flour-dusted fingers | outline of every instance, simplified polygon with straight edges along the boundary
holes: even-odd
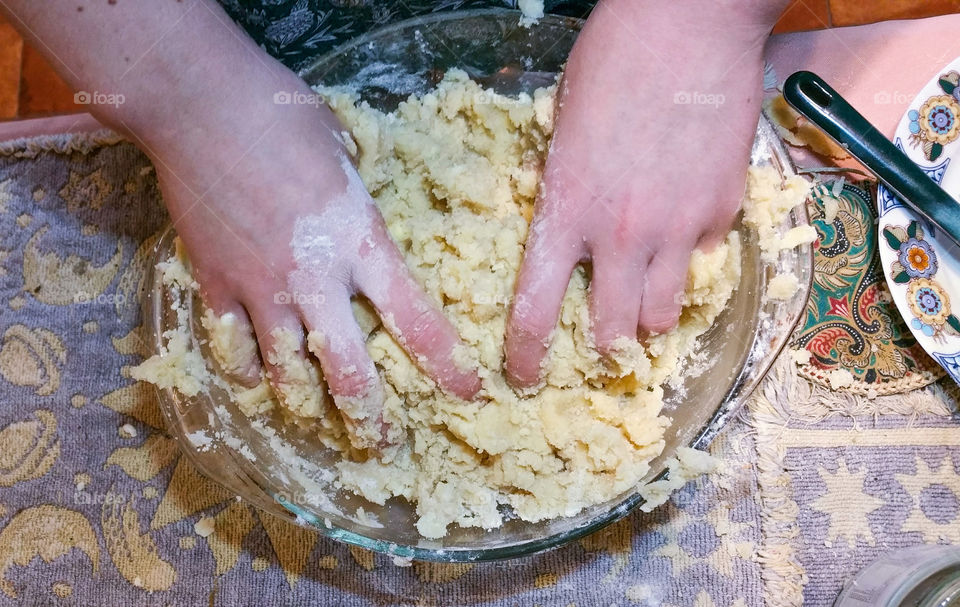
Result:
[[[217,363],[227,378],[249,388],[257,385],[261,377],[261,367],[253,327],[246,310],[237,298],[235,292],[220,276],[203,272],[200,268],[194,267],[192,273],[198,285],[204,309],[201,318],[201,324],[206,332],[211,351]]]
[[[245,309],[238,303],[225,305],[221,304],[213,306],[207,304],[200,322],[207,333],[207,337],[210,348],[217,363],[228,378],[246,387],[254,387],[260,382],[262,368],[258,354],[258,347],[252,324]]]
[[[515,297],[509,315],[505,341],[505,370],[508,380],[516,387],[531,387],[540,381],[541,364],[549,346],[549,341],[558,320],[562,302],[574,268],[582,256],[582,242],[569,240],[563,237],[563,230],[549,220],[541,220],[538,215],[531,226],[530,235],[518,276]]]
[[[316,361],[307,356],[303,328],[294,307],[287,302],[277,303],[262,302],[262,307],[247,304],[256,333],[268,380],[284,406],[299,417],[318,418],[326,414],[329,408],[326,386]]]
[[[597,349],[602,353],[608,353],[615,348],[615,342],[621,338],[636,341],[647,256],[640,254],[631,259],[626,255],[602,248],[592,256],[592,275],[590,285],[590,303],[593,335]]]
[[[643,294],[643,281],[649,256],[642,251],[632,255],[601,246],[592,256],[592,269],[590,283],[590,316],[592,320],[593,338],[599,352],[606,354],[614,349],[616,340],[623,338],[636,342],[637,336],[637,324],[640,318],[640,301]]]
[[[324,290],[317,301],[301,302],[300,308],[304,324],[308,328],[307,343],[309,351],[318,359],[330,393],[349,430],[351,443],[358,448],[375,448],[382,445],[386,437],[386,429],[383,417],[384,394],[379,374],[367,351],[364,336],[353,315],[349,295],[345,287],[337,285]]]
[[[656,253],[648,266],[645,278],[639,321],[639,331],[649,333],[662,333],[677,326],[682,307],[681,300],[685,286],[693,247],[693,243],[673,242]]]
[[[358,270],[356,279],[359,290],[370,300],[387,329],[421,369],[443,389],[465,400],[472,399],[480,389],[480,381],[476,370],[460,350],[462,345],[454,327],[411,275],[396,247],[391,243],[382,247],[379,266],[369,265]],[[386,239],[386,227],[377,232]]]
[[[734,226],[735,220],[746,192],[738,198],[724,199],[715,199],[710,221],[704,228],[699,238],[694,241],[695,244],[693,248],[708,253],[724,242]]]

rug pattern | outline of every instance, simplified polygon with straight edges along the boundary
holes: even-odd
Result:
[[[789,356],[782,357],[764,391],[711,447],[726,464],[720,474],[693,482],[649,516],[637,513],[584,540],[542,555],[504,563],[396,567],[388,558],[339,544],[260,512],[204,479],[193,469],[164,430],[152,387],[129,379],[126,369],[146,356],[139,305],[150,250],[166,220],[151,166],[134,147],[103,133],[92,137],[53,138],[0,145],[0,402],[0,605],[226,605],[261,604],[354,606],[369,605],[656,605],[710,607],[828,604],[844,579],[883,549],[927,541],[956,542],[960,433],[952,425],[953,397],[937,385],[902,396],[874,399],[830,392],[801,379]],[[193,527],[202,516],[215,519],[215,533],[202,538]],[[840,506],[853,501],[861,505],[851,511]]]

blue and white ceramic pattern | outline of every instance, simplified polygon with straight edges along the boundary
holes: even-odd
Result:
[[[919,344],[960,384],[960,250],[952,240],[898,200],[881,184],[878,188],[877,202],[879,218],[879,253],[885,277],[897,307]],[[960,198],[960,168],[954,158],[960,156],[960,58],[939,72],[917,95],[898,125],[894,142],[936,182],[955,199]]]

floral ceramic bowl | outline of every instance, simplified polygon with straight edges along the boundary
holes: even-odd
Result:
[[[960,382],[960,300],[960,249],[950,238],[903,204],[885,186],[879,185],[877,201],[879,217],[879,252],[885,276],[895,303],[919,343],[956,381]],[[960,193],[960,167],[952,167],[953,158],[960,155],[960,58],[940,71],[919,93],[898,125],[894,142],[936,182],[956,199]]]

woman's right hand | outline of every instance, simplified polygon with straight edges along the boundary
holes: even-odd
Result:
[[[218,315],[232,315],[238,329],[255,332],[268,379],[285,405],[302,415],[318,417],[327,412],[310,354],[315,355],[334,403],[341,411],[357,446],[368,447],[396,441],[382,415],[384,392],[376,369],[365,348],[365,338],[350,308],[353,295],[365,295],[396,340],[439,386],[464,399],[471,399],[481,387],[476,372],[454,363],[454,349],[460,341],[452,326],[414,280],[340,140],[340,126],[326,105],[269,104],[257,116],[237,112],[235,126],[227,132],[210,132],[202,149],[157,150],[154,160],[165,202],[192,262],[205,303]],[[236,366],[248,381],[259,379],[259,362],[254,358]],[[304,84],[294,98],[317,100]]]
[[[265,53],[211,0],[180,2],[39,3],[34,0],[4,0],[0,8],[48,58],[75,89],[112,94],[119,104],[87,106],[96,119],[129,136],[153,161],[168,210],[190,256],[207,305],[218,315],[233,314],[238,328],[255,331],[268,376],[281,399],[300,412],[323,416],[324,402],[313,384],[320,384],[307,350],[316,355],[335,405],[341,409],[357,446],[375,446],[398,438],[382,420],[383,390],[351,308],[350,298],[358,293],[368,298],[398,342],[441,387],[467,400],[480,388],[476,372],[458,367],[453,356],[458,339],[453,328],[411,277],[378,212],[349,161],[337,134],[341,128],[333,114],[295,74]],[[252,347],[250,360],[237,366],[253,381],[259,373]]]

